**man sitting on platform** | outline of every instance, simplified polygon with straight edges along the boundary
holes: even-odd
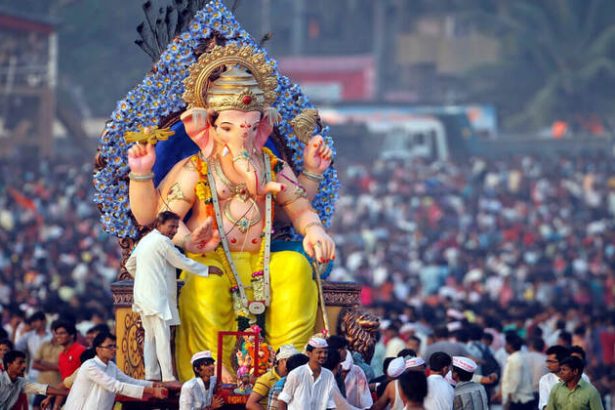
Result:
[[[203,351],[193,355],[191,362],[196,377],[186,382],[182,385],[179,403],[179,410],[189,410],[216,409],[221,407],[224,403],[223,398],[213,395],[216,387],[216,378],[214,375],[214,365],[215,361],[209,351]]]

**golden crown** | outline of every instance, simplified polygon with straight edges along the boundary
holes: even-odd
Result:
[[[219,112],[226,110],[238,110],[246,112],[251,111],[263,111],[264,107],[264,93],[259,87],[253,76],[244,68],[238,65],[234,65],[226,68],[219,78],[209,84],[209,87],[206,92],[206,101],[207,107],[214,109]]]
[[[277,96],[275,90],[278,81],[275,76],[273,63],[267,63],[264,54],[248,46],[241,47],[232,44],[224,47],[216,46],[211,52],[202,54],[194,65],[190,69],[190,73],[184,82],[186,88],[183,97],[189,107],[198,107],[211,108],[217,111],[231,110],[252,111],[264,111],[273,104]],[[222,67],[223,71],[217,79],[210,81],[211,75]]]

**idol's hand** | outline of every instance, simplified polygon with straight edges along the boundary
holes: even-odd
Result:
[[[128,164],[131,171],[136,174],[147,174],[151,172],[156,160],[156,155],[154,145],[148,143],[146,144],[136,143],[128,151]]]
[[[322,136],[316,134],[306,145],[303,152],[304,162],[304,169],[312,173],[321,175],[330,167],[332,160],[332,149],[325,142]]]
[[[212,217],[208,217],[200,226],[193,230],[193,232],[182,239],[181,246],[188,252],[199,254],[214,250],[218,245],[220,241],[219,233],[218,230],[213,228],[213,221]]]
[[[326,263],[335,259],[335,244],[331,238],[324,230],[321,225],[315,225],[308,228],[307,227],[303,243],[304,248],[307,254],[319,263]]]

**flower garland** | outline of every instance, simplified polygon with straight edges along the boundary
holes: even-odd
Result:
[[[205,205],[205,212],[207,216],[212,216],[214,220],[214,228],[219,228],[216,222],[212,190],[208,180],[208,163],[201,158],[200,154],[192,156],[191,160],[195,166],[199,174],[199,179],[196,185],[195,190],[196,195]],[[231,283],[231,291],[233,302],[233,308],[237,317],[249,317],[250,313],[241,301],[241,293],[240,288],[243,284],[238,283],[233,272],[231,265],[222,244],[220,244],[216,247],[215,252],[218,258],[222,263],[224,272]],[[265,301],[266,297],[264,275],[265,244],[266,226],[263,227],[262,237],[256,269],[251,276],[251,282],[255,301]],[[262,148],[264,154],[268,156],[271,169],[271,176],[272,180],[276,180],[276,172],[281,162],[268,148]],[[270,218],[273,220],[274,212],[272,207]]]

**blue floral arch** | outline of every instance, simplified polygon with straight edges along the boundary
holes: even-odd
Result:
[[[303,143],[295,136],[290,121],[303,110],[314,107],[298,86],[279,73],[276,61],[270,57],[238,23],[232,14],[220,0],[214,0],[197,12],[188,29],[169,44],[150,73],[118,103],[99,141],[99,153],[103,166],[94,172],[95,200],[101,211],[101,222],[105,231],[119,238],[138,239],[139,231],[132,218],[128,198],[128,174],[127,151],[129,146],[124,139],[124,134],[129,131],[136,131],[139,126],[158,126],[162,119],[184,110],[186,105],[182,98],[184,91],[184,80],[189,74],[189,67],[197,61],[196,49],[215,34],[226,39],[228,44],[248,45],[265,54],[267,63],[273,64],[278,84],[276,88],[277,98],[273,105],[282,116],[277,128],[291,153],[297,174],[303,167]],[[167,141],[157,144],[156,184],[177,160],[194,154],[198,149],[186,135],[179,121],[171,128],[177,133]],[[326,227],[330,225],[339,189],[339,181],[335,167],[330,167],[325,174],[319,191],[312,204]],[[335,150],[328,126],[322,128],[321,133],[327,144],[333,148],[333,158],[335,158]]]

